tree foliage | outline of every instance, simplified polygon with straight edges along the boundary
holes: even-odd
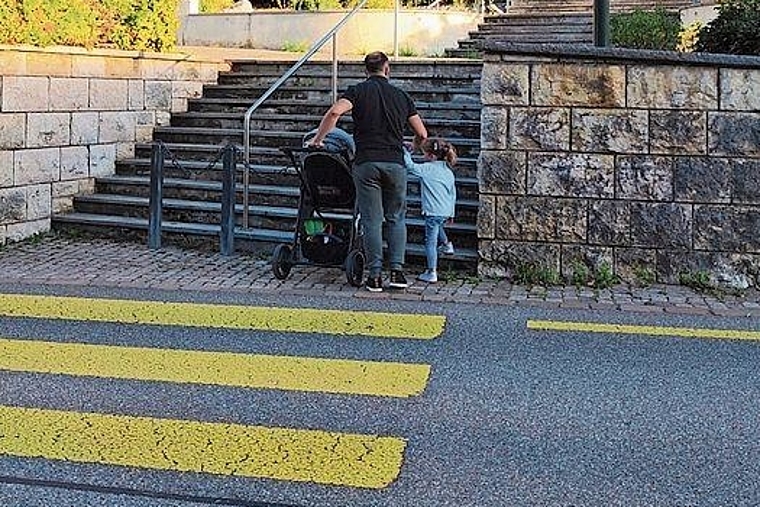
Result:
[[[701,30],[694,51],[717,53],[753,55],[760,55],[760,0],[725,0],[718,6],[718,17],[708,24]]]
[[[614,14],[610,19],[610,36],[612,45],[617,47],[658,50],[675,50],[679,42],[679,35],[681,28],[680,17],[677,12],[668,11],[662,8],[648,11],[638,9],[631,12]]]

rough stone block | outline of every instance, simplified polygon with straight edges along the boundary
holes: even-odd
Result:
[[[4,76],[2,83],[3,87],[2,92],[2,106],[0,109],[4,112],[28,112],[45,111],[49,110],[49,77]]]
[[[95,110],[128,110],[128,89],[129,85],[128,80],[122,79],[90,79],[90,91],[89,108]]]
[[[175,99],[182,99],[197,98],[202,96],[203,88],[203,83],[198,81],[191,81],[183,80],[181,81],[172,81],[172,97]]]
[[[729,159],[710,157],[676,157],[673,166],[673,177],[674,197],[676,201],[683,202],[708,203],[728,203],[731,198],[732,164]]]
[[[481,80],[481,97],[483,105],[495,105],[499,106],[512,105],[529,105],[529,64],[486,64],[483,68]]]
[[[708,114],[709,143],[709,154],[721,156],[737,156],[760,157],[760,113],[723,113],[717,112]]]
[[[560,246],[556,244],[542,244],[497,240],[479,241],[479,253],[480,261],[478,265],[478,273],[483,277],[506,278],[511,279],[527,266],[534,270],[541,269],[559,274],[560,264]]]
[[[662,281],[657,279],[657,255],[655,249],[623,248],[614,248],[614,263],[615,273],[622,281],[640,286]]]
[[[702,67],[690,67],[656,66],[647,66],[633,66],[628,69],[627,90],[629,107],[668,109],[672,108],[681,109],[718,109],[718,69]]]
[[[517,149],[545,151],[569,150],[570,142],[570,110],[565,108],[531,108],[513,107],[510,111],[508,140],[510,148]]]
[[[89,165],[91,177],[96,177],[109,176],[115,174],[116,156],[116,149],[115,144],[107,144],[105,145],[93,145],[89,147],[90,153],[90,161]]]
[[[484,150],[479,153],[478,168],[478,177],[480,192],[484,193],[507,194],[524,194],[526,189],[526,157],[525,153],[506,151],[488,151]]]
[[[25,143],[26,123],[26,115],[23,113],[0,113],[0,149],[15,149],[23,147]]]
[[[532,84],[532,105],[556,106],[624,107],[625,103],[625,72],[624,67],[612,65],[556,64],[538,64],[533,67]]]
[[[725,287],[742,290],[757,284],[757,277],[759,256],[750,254],[739,254],[723,252],[711,252],[697,251],[687,252],[675,250],[657,250],[657,269],[658,281],[670,284],[681,284],[683,276],[692,276],[698,273],[709,273],[711,283]]]
[[[707,113],[699,111],[688,111],[672,110],[670,111],[650,111],[650,139],[651,153],[678,154],[702,154],[707,152]]]
[[[712,205],[695,205],[694,214],[694,231],[695,235],[694,244],[695,249],[715,251],[719,250],[748,253],[760,253],[760,211],[757,207]]]
[[[614,157],[609,155],[571,154],[537,153],[528,153],[528,182],[527,193],[533,195],[567,197],[586,197],[611,198],[614,194],[613,182],[614,170]]]
[[[691,205],[670,203],[645,203],[633,202],[631,206],[631,246],[654,248],[687,249],[692,248],[692,212]]]
[[[72,74],[72,58],[71,54],[59,53],[31,52],[26,56],[26,70],[29,76],[49,76],[70,77]]]
[[[569,199],[538,197],[502,197],[497,197],[495,228],[497,239],[524,241],[546,241],[572,243],[586,242],[587,224],[586,202],[578,199]]]
[[[13,166],[14,160],[14,151],[0,151],[0,188],[5,187],[9,187],[13,185],[14,177],[14,170]]]
[[[25,220],[26,216],[26,192],[24,187],[16,187],[14,188],[0,189],[0,224],[6,224],[18,222]]]
[[[14,76],[25,75],[27,74],[26,63],[26,59],[27,53],[12,51],[0,51],[0,76]]]
[[[720,109],[725,110],[748,111],[756,111],[760,110],[760,69],[721,69],[720,74]]]
[[[145,81],[145,109],[152,109],[169,110],[172,105],[172,95],[171,82],[167,81]]]
[[[616,197],[629,200],[673,201],[673,158],[669,157],[647,156],[622,156],[617,159],[616,175],[617,187]]]
[[[85,146],[75,146],[71,147],[61,147],[60,181],[64,181],[85,178],[89,176],[89,149]]]
[[[187,99],[176,98],[172,98],[171,101],[170,111],[173,113],[180,113],[188,111],[188,103]]]
[[[583,283],[592,281],[594,274],[605,268],[610,271],[614,271],[614,264],[613,249],[610,247],[606,247],[582,245],[561,245],[561,264],[560,273],[565,282],[570,283],[574,283],[579,282]],[[579,280],[579,278],[587,278],[584,280]]]
[[[27,213],[26,220],[37,220],[51,217],[52,212],[51,201],[51,184],[37,185],[26,187]]]
[[[130,58],[109,57],[105,61],[105,75],[114,78],[122,78],[126,79],[131,78],[139,78],[141,73],[140,66],[136,59]]]
[[[508,108],[504,107],[486,106],[481,109],[481,149],[490,150],[502,150],[507,148],[508,116]]]
[[[631,214],[630,203],[620,201],[602,200],[591,201],[589,208],[588,229],[588,243],[598,245],[626,246],[631,243],[630,234]]]
[[[733,190],[732,199],[734,203],[754,205],[760,205],[760,159],[732,159],[733,174],[732,183]]]
[[[35,148],[40,147],[48,147],[69,145],[70,141],[70,131],[71,117],[70,113],[59,112],[57,113],[32,113],[28,114],[27,127],[27,146]]]
[[[106,69],[106,58],[102,56],[92,55],[73,55],[72,60],[72,77],[84,77],[101,78],[107,76]]]
[[[28,221],[7,225],[6,232],[6,240],[13,242],[17,242],[31,237],[37,234],[41,234],[49,232],[51,228],[51,219],[49,218],[33,221]]]
[[[135,142],[117,142],[116,145],[116,156],[117,160],[121,160],[135,157]]]
[[[104,144],[118,142],[134,142],[136,129],[136,113],[129,111],[121,111],[117,112],[102,112],[99,116],[99,144]]]
[[[50,83],[50,111],[73,111],[87,109],[89,104],[89,80],[85,78],[51,78]]]
[[[573,113],[572,142],[572,150],[577,151],[600,153],[646,153],[648,148],[648,116],[646,111],[630,110],[575,109]]]
[[[490,195],[480,195],[479,206],[477,216],[477,229],[479,239],[493,239],[495,235],[496,196]]]
[[[145,109],[145,92],[144,81],[140,80],[129,80],[128,87],[128,106],[130,110],[137,111],[141,111]]]
[[[7,226],[3,225],[0,225],[0,246],[5,246],[7,243]]]
[[[99,135],[99,113],[95,112],[73,112],[71,124],[71,144],[84,146],[97,143]]]
[[[41,149],[34,149],[20,150],[15,153],[14,162],[14,184],[18,186],[28,185],[38,183],[47,183],[57,180],[60,173],[60,148],[43,148]]]

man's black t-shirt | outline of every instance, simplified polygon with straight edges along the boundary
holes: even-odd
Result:
[[[418,113],[411,97],[405,92],[389,83],[386,78],[379,76],[370,76],[366,81],[349,87],[341,97],[352,103],[352,116],[354,124],[353,138],[356,144],[356,164],[369,161],[403,163],[403,133],[409,117]]]

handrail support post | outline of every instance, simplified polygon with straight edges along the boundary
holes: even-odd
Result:
[[[151,158],[150,188],[149,203],[148,244],[150,249],[161,249],[162,210],[163,186],[164,152],[164,146],[160,143],[154,143],[152,147]]]
[[[234,249],[235,204],[235,148],[231,145],[227,145],[223,150],[222,160],[223,170],[221,211],[220,244],[220,251],[223,256],[229,256],[233,255]]]

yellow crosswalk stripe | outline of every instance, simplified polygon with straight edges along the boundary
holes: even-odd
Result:
[[[557,331],[575,331],[595,333],[631,334],[692,338],[705,338],[739,340],[760,340],[760,331],[700,328],[657,326],[629,325],[600,323],[562,321],[540,320],[527,320],[527,328],[534,330]]]
[[[247,354],[235,353],[118,346],[7,339],[0,339],[0,369],[16,371],[187,383],[192,383],[257,388],[396,397],[406,397],[418,395],[424,390],[430,374],[431,366],[423,364]]]
[[[399,475],[406,443],[402,438],[383,436],[192,421],[0,406],[0,454],[77,462],[129,466],[153,469],[265,478],[377,489],[388,486]]]
[[[143,301],[11,294],[0,294],[0,316],[97,321],[137,324],[150,324],[310,333],[323,333],[337,335],[357,335],[390,338],[432,339],[442,334],[446,317],[439,315],[420,315],[397,313],[270,307],[254,307],[230,305]]]

